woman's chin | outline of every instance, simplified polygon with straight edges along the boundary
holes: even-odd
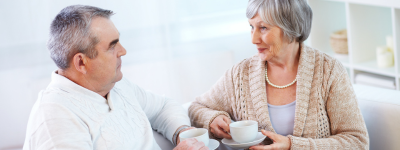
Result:
[[[263,53],[259,53],[258,57],[259,55],[259,57],[262,61],[266,61],[269,60],[270,56],[266,54]]]

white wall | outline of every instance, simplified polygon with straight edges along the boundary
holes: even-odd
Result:
[[[26,125],[32,105],[36,100],[38,92],[46,87],[50,80],[50,72],[57,69],[50,58],[45,44],[48,38],[49,28],[51,21],[62,8],[74,4],[86,4],[112,10],[117,13],[111,18],[121,33],[120,41],[127,50],[127,55],[122,57],[123,63],[122,70],[125,76],[133,82],[151,91],[176,99],[182,103],[190,101],[206,91],[219,79],[226,70],[239,61],[256,53],[256,48],[251,44],[250,32],[245,14],[247,1],[239,0],[150,0],[117,0],[113,1],[99,0],[76,0],[62,1],[40,0],[20,0],[6,1],[2,0],[0,4],[0,91],[1,98],[0,113],[0,149],[6,149],[22,147],[25,135]]]

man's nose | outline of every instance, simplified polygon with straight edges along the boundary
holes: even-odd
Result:
[[[118,57],[126,55],[127,52],[125,48],[121,45],[121,48],[118,54]]]

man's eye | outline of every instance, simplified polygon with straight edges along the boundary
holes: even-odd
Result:
[[[115,48],[116,44],[115,44],[111,46],[110,49],[111,50],[113,50]]]

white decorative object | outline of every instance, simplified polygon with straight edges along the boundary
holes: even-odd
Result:
[[[376,52],[377,57],[377,61],[378,67],[383,68],[392,67],[394,64],[394,56],[392,51],[389,50],[391,49],[386,46],[379,46],[381,47],[377,47]]]
[[[391,36],[387,36],[386,39],[386,45],[389,49],[390,47],[390,49],[393,53],[394,44],[393,43],[393,37]]]

